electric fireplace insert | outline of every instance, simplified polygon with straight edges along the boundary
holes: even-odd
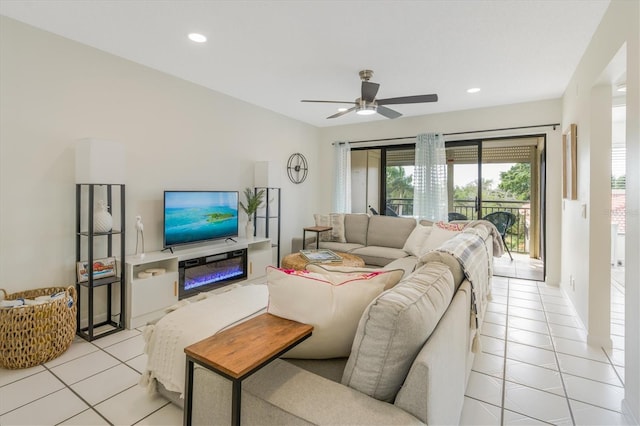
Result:
[[[224,253],[181,261],[179,263],[179,299],[190,297],[196,294],[212,290],[247,278],[247,250],[243,249]]]

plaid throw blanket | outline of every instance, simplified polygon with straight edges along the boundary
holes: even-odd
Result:
[[[482,232],[484,230],[486,233],[479,234],[486,238],[487,233],[491,234],[493,238],[493,257],[499,257],[503,255],[505,250],[501,236],[499,232],[496,227],[492,223],[485,220],[474,220],[468,222],[465,226],[465,230],[475,229]]]
[[[477,227],[466,227],[462,232],[444,243],[435,250],[450,254],[459,262],[465,275],[472,287],[471,308],[476,328],[478,324],[478,320],[477,316],[481,314],[478,305],[480,301],[485,302],[491,290],[489,286],[490,282],[489,278],[492,274],[492,260],[484,241],[490,232],[487,228]],[[499,233],[497,238],[500,239]]]

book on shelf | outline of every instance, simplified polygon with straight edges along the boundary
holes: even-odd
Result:
[[[306,259],[310,262],[318,263],[322,263],[341,262],[342,258],[334,252],[330,250],[326,249],[320,249],[316,250],[300,250],[300,254]]]

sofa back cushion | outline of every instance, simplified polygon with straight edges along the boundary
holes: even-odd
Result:
[[[456,290],[465,278],[464,271],[460,263],[452,254],[435,250],[433,250],[418,258],[416,269],[418,269],[424,265],[433,262],[438,262],[447,265],[452,273],[452,274]]]
[[[359,214],[355,213],[353,214],[346,214],[344,220],[346,242],[351,243],[366,245],[367,232],[369,223],[369,216],[366,214]]]
[[[408,237],[416,226],[416,220],[412,218],[395,217],[389,216],[375,215],[369,218],[369,223],[366,244],[369,246],[378,246],[402,249]]]
[[[450,302],[454,292],[453,278],[448,267],[440,263],[430,263],[409,276],[391,289],[386,291],[373,300],[364,312],[359,322],[352,348],[342,379],[343,384],[382,401],[393,402],[415,358],[435,328]]]

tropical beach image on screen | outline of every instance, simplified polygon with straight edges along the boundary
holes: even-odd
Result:
[[[165,247],[236,236],[238,231],[238,193],[231,191],[166,191],[164,203],[164,231]]]

